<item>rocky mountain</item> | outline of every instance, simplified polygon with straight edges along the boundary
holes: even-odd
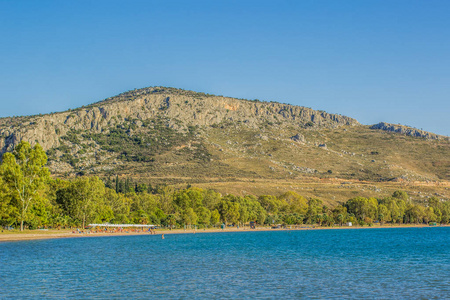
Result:
[[[390,132],[393,132],[402,134],[415,137],[419,137],[427,139],[449,139],[449,137],[439,135],[421,130],[398,124],[393,124],[382,122],[379,123],[371,126],[369,127],[372,129],[378,129]]]
[[[268,103],[264,102],[243,100],[169,88],[153,87],[127,92],[83,108],[45,115],[0,119],[0,145],[2,153],[9,150],[22,139],[40,143],[45,149],[61,146],[60,138],[65,136],[69,132],[75,130],[86,130],[92,132],[104,132],[117,125],[133,120],[139,128],[146,120],[157,118],[165,119],[165,126],[180,132],[187,132],[188,126],[209,126],[226,122],[244,123],[247,127],[257,129],[265,122],[271,122],[302,126],[313,126],[336,127],[344,125],[355,125],[359,124],[356,120],[343,116],[316,111],[308,108],[273,102]]]
[[[48,153],[50,170],[58,176],[71,176],[77,174],[96,174],[101,176],[126,175],[158,183],[178,183],[187,182],[198,183],[223,182],[239,180],[298,180],[302,178],[334,178],[342,180],[367,180],[375,182],[403,181],[412,182],[448,181],[450,177],[450,143],[448,138],[408,127],[383,123],[371,126],[362,125],[352,118],[287,104],[238,99],[164,87],[151,87],[123,93],[88,106],[59,113],[22,117],[0,118],[0,153],[8,152],[21,140],[41,144]]]

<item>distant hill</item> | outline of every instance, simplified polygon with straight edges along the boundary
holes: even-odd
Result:
[[[230,98],[166,87],[152,87],[127,92],[84,107],[63,112],[36,116],[0,118],[0,149],[2,153],[9,151],[22,139],[41,144],[48,154],[50,171],[58,176],[65,177],[77,174],[94,174],[105,177],[117,174],[157,184],[174,184],[195,183],[207,185],[215,183],[219,186],[227,182],[255,182],[255,186],[271,186],[274,190],[280,181],[295,183],[324,179],[342,181],[391,182],[440,182],[445,185],[450,179],[450,143],[449,138],[408,127],[383,123],[371,126],[362,125],[352,118],[287,104]],[[251,184],[247,184],[247,189],[251,191]],[[239,185],[228,186],[232,189]]]

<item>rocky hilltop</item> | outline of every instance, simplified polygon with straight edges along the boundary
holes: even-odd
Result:
[[[371,126],[370,128],[373,129],[378,129],[390,132],[398,133],[410,136],[423,138],[428,139],[449,139],[449,137],[439,135],[421,130],[414,128],[398,124],[393,124],[382,122],[379,123]]]
[[[36,116],[0,119],[0,148],[1,154],[11,149],[22,139],[32,142],[37,142],[47,150],[61,145],[60,138],[65,136],[70,130],[79,130],[95,132],[101,132],[108,131],[111,126],[115,126],[132,119],[138,126],[142,125],[142,121],[155,118],[165,118],[165,125],[178,131],[186,132],[189,126],[209,126],[227,122],[243,123],[247,127],[257,129],[265,122],[274,123],[281,125],[334,127],[345,125],[359,125],[357,121],[349,117],[313,110],[309,108],[273,102],[252,101],[218,96],[171,88],[151,87],[127,92],[85,107],[64,112]]]
[[[309,178],[335,178],[343,180],[362,180],[391,182],[438,181],[450,179],[450,143],[448,138],[403,126],[381,123],[370,127],[358,123],[355,119],[299,106],[280,103],[238,99],[164,87],[151,87],[127,92],[81,108],[51,114],[0,119],[0,153],[8,152],[21,140],[41,144],[49,157],[49,167],[52,173],[62,177],[86,174],[94,174],[104,177],[115,176],[129,176],[154,184],[227,182],[260,180],[265,185],[274,180],[279,184],[279,180],[303,180],[305,176]]]

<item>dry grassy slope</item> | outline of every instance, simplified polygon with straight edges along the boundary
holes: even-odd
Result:
[[[159,174],[141,173],[137,178],[146,182],[161,183],[169,181],[183,188],[187,183],[204,188],[212,188],[222,193],[245,194],[279,194],[292,189],[305,197],[318,197],[331,205],[358,195],[369,197],[385,197],[400,189],[407,191],[415,201],[421,201],[433,195],[450,199],[450,186],[448,182],[450,165],[450,143],[445,140],[427,140],[371,129],[366,126],[348,126],[332,129],[310,129],[288,128],[281,130],[269,126],[257,131],[240,125],[230,124],[221,128],[208,128],[201,135],[201,140],[211,155],[212,161],[201,163],[181,164],[177,166],[162,167]],[[305,137],[305,142],[296,142],[290,138],[298,133]],[[326,143],[326,148],[318,146]],[[135,171],[128,174],[136,176]]]
[[[340,128],[311,130],[291,128],[282,131],[269,129],[259,132],[237,127],[214,130],[210,130],[208,134],[208,141],[222,147],[222,151],[210,150],[222,160],[235,167],[240,166],[248,170],[261,170],[257,173],[264,177],[277,178],[294,178],[299,175],[309,174],[326,178],[336,177],[348,179],[358,179],[376,181],[404,180],[409,181],[426,181],[449,180],[450,159],[450,143],[445,140],[427,140],[369,129],[367,126],[345,126]],[[304,136],[306,141],[302,143],[293,141],[290,137],[299,132]],[[260,134],[267,138],[261,139]]]

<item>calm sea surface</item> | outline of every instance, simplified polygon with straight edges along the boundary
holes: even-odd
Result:
[[[159,236],[93,237],[0,243],[0,299],[26,299],[75,298],[114,299],[118,298],[139,299],[193,299],[198,298],[221,299],[248,299],[252,298],[275,299],[287,298],[386,299],[450,299],[450,228],[437,228],[289,231],[224,233],[180,234],[166,235],[164,240]]]

